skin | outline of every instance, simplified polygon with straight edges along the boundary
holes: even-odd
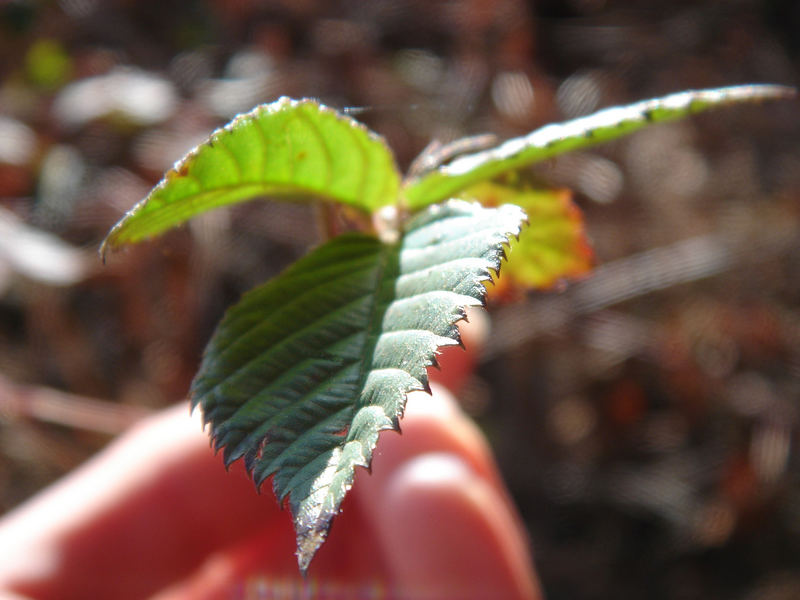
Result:
[[[300,598],[482,598],[533,599],[541,597],[528,552],[528,542],[482,435],[443,386],[433,385],[433,397],[420,393],[410,394],[401,432],[382,432],[370,473],[361,468],[325,543],[313,561],[305,581],[298,574],[294,552],[294,536],[289,512],[281,509],[267,485],[259,496],[239,463],[226,472],[219,457],[210,450],[198,416],[190,417],[185,403],[143,421],[79,469],[0,520],[0,599],[155,598],[159,600],[280,597],[289,588]]]

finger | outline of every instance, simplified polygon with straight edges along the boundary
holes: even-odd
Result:
[[[252,534],[255,528],[274,528],[274,521],[286,521],[286,552],[291,555],[293,543],[287,514],[280,512],[272,494],[257,496],[240,466],[227,475],[219,458],[209,451],[207,438],[203,433],[198,419],[189,417],[186,405],[181,405],[142,423],[76,472],[8,516],[0,525],[0,587],[42,598],[98,597],[133,598],[144,597],[175,579],[192,571],[211,551]]]
[[[538,598],[538,585],[533,574],[527,539],[517,514],[501,480],[485,440],[475,425],[458,408],[453,397],[442,388],[434,385],[433,396],[410,394],[401,436],[391,432],[382,433],[371,476],[358,475],[355,494],[372,529],[377,535],[391,583],[414,587],[402,593],[427,593],[434,597],[489,597]],[[483,595],[482,581],[498,586],[503,593]],[[462,590],[462,583],[473,582]],[[482,566],[473,565],[479,559]]]
[[[524,537],[494,486],[471,470],[460,456],[452,454],[425,454],[411,460],[395,473],[381,497],[381,509],[386,515],[380,522],[380,532],[383,539],[386,562],[391,571],[390,579],[399,597],[432,599],[459,598],[464,600],[489,598],[526,599],[540,598],[538,586],[533,577]]]

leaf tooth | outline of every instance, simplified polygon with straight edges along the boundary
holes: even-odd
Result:
[[[463,306],[480,306],[480,300],[473,295],[466,295],[448,291],[432,290],[409,297],[396,300],[388,307],[384,316],[384,331],[388,332],[404,330],[426,329],[442,337],[452,337],[454,323],[463,318],[464,314]]]
[[[429,376],[428,378],[427,373],[422,382],[423,386],[423,391],[430,395],[432,392],[430,385]],[[399,424],[397,428],[399,432]]]
[[[234,447],[229,445],[225,445],[225,442],[219,437],[215,437],[215,444],[217,448],[222,450],[223,460],[226,465],[230,465],[231,464],[241,456],[237,455],[233,452]]]
[[[396,302],[427,293],[456,294],[475,298],[481,294],[482,287],[479,280],[492,277],[489,270],[493,264],[484,257],[466,257],[449,260],[438,265],[433,265],[401,274],[397,279],[395,286]]]
[[[456,326],[456,329],[455,334],[451,337],[456,341],[458,346],[463,350],[466,350],[466,347],[463,342],[462,336],[460,331]]]
[[[407,371],[393,367],[388,368],[374,368],[369,373],[358,401],[358,406],[365,406],[374,405],[381,406],[384,413],[395,425],[404,408],[406,394],[412,391],[430,391],[426,372],[421,380],[417,378]]]
[[[455,340],[432,333],[426,330],[419,329],[411,330],[406,330],[387,332],[381,335],[375,347],[373,355],[373,365],[378,368],[394,367],[404,370],[418,380],[424,377],[428,357],[433,355],[439,346],[456,345]]]
[[[459,230],[453,231],[449,230],[445,233],[432,233],[423,229],[413,232],[416,243],[404,249],[401,259],[401,269],[403,273],[408,273],[418,269],[433,265],[438,265],[452,259],[472,257],[476,257],[476,251],[480,249],[488,250],[499,244],[506,243],[513,232],[503,233],[497,231],[498,227],[503,229],[505,220],[488,220],[483,222],[477,219],[462,217]]]

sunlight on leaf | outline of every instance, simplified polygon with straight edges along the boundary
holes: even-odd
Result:
[[[720,106],[737,103],[791,97],[797,93],[793,88],[776,85],[744,85],[716,89],[682,92],[623,106],[615,107],[559,124],[550,124],[525,136],[508,140],[496,148],[460,157],[422,176],[405,181],[404,197],[407,207],[413,210],[455,195],[469,186],[558,155],[622,137],[649,125],[672,120]]]
[[[288,501],[296,526],[299,566],[303,572],[327,535],[328,528],[353,480],[355,466],[368,467],[380,430],[397,429],[408,391],[428,389],[427,367],[434,364],[438,348],[460,343],[456,322],[464,318],[465,307],[482,304],[486,293],[484,285],[499,268],[509,238],[518,235],[525,214],[513,204],[491,209],[458,200],[430,207],[411,220],[398,244],[388,244],[363,234],[343,234],[313,251],[278,277],[245,295],[225,316],[209,345],[192,389],[192,406],[201,406],[205,422],[210,423],[214,447],[222,450],[226,464],[241,458],[258,486],[270,477],[278,499]]]

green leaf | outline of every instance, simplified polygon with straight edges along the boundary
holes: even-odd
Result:
[[[105,241],[101,252],[156,235],[210,209],[263,196],[294,200],[315,197],[350,205],[367,212],[396,202],[399,185],[399,176],[392,154],[382,139],[357,122],[311,100],[292,100],[284,97],[273,103],[259,106],[212,133],[209,139],[191,151],[171,169],[147,197],[134,206],[111,231]]]
[[[431,172],[406,182],[404,192],[406,206],[413,210],[452,197],[470,185],[493,178],[500,174],[551,158],[557,155],[621,137],[649,125],[676,119],[723,105],[795,96],[796,92],[793,88],[775,85],[743,85],[716,89],[682,92],[625,106],[609,108],[593,114],[560,124],[550,124],[525,136],[508,140],[496,148],[459,157]]]
[[[482,182],[465,190],[460,196],[467,200],[477,201],[487,207],[512,204],[519,206],[526,212],[529,224],[511,244],[513,250],[504,269],[504,276],[497,289],[501,292],[510,286],[526,289],[547,289],[565,280],[587,274],[592,266],[593,254],[586,232],[582,213],[572,200],[571,191],[563,189],[538,189],[522,188],[490,182]]]
[[[356,466],[368,467],[380,430],[397,428],[408,391],[427,389],[427,367],[435,363],[437,348],[460,343],[456,322],[464,317],[464,307],[482,304],[486,293],[484,284],[499,267],[509,237],[519,234],[524,212],[512,204],[491,210],[462,200],[430,207],[410,220],[399,242],[391,244],[363,234],[345,234],[314,250],[278,277],[246,294],[226,315],[209,344],[199,372],[192,386],[192,405],[201,407],[216,449],[222,448],[226,465],[242,457],[257,486],[272,475],[274,491],[281,501],[287,499],[295,521],[300,569],[305,572],[352,482]]]

